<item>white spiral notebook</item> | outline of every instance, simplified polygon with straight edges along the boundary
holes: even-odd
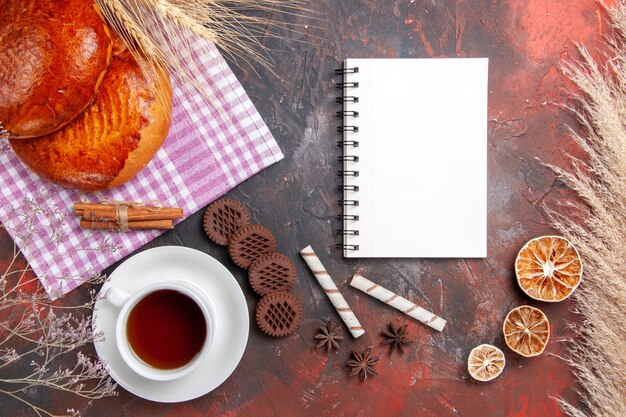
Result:
[[[343,213],[342,246],[344,257],[486,258],[487,246],[487,124],[488,58],[460,59],[346,59],[340,72],[344,79],[338,85],[342,93],[338,101],[343,103],[341,131],[343,191]]]

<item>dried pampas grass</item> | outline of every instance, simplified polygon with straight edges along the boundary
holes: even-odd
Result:
[[[196,81],[196,77],[200,70],[194,58],[197,53],[192,46],[194,37],[202,38],[213,43],[238,64],[246,63],[253,68],[258,64],[271,71],[272,62],[268,49],[262,42],[263,37],[279,37],[272,29],[281,29],[282,33],[299,32],[288,23],[269,19],[262,16],[278,11],[285,15],[299,14],[303,3],[298,0],[236,0],[232,1],[218,0],[95,0],[106,19],[118,36],[130,50],[143,68],[158,66],[166,68],[182,90],[188,93],[199,93],[210,105],[212,97]]]
[[[588,155],[585,162],[572,158],[572,168],[568,170],[552,167],[562,181],[581,198],[583,204],[548,208],[548,213],[556,228],[578,248],[584,260],[586,273],[582,285],[573,295],[581,322],[572,326],[577,335],[568,342],[569,361],[581,385],[582,410],[564,401],[560,404],[570,416],[601,416],[626,417],[626,172],[626,0],[621,0],[612,8],[606,7],[613,31],[607,37],[608,50],[603,58],[604,63],[599,64],[583,46],[579,48],[582,58],[580,63],[564,63],[563,71],[581,91],[575,97],[575,113],[582,127],[581,134],[571,131],[571,136]]]

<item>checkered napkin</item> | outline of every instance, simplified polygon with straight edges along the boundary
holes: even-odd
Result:
[[[160,201],[164,206],[181,207],[186,218],[262,169],[283,158],[281,151],[270,132],[244,90],[214,45],[195,39],[193,47],[200,82],[214,99],[209,106],[200,95],[187,96],[174,84],[172,122],[168,137],[150,164],[128,183],[115,189],[94,195],[82,193],[60,187],[39,178],[26,169],[12,152],[5,139],[0,141],[0,220],[18,245],[52,299],[62,296],[105,268],[139,248],[162,233],[157,231],[141,231],[118,233],[79,229],[78,218],[73,215],[72,208],[75,201],[121,200],[126,201]]]

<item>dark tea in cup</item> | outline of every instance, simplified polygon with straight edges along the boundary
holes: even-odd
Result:
[[[129,344],[136,357],[149,366],[159,369],[167,370],[179,368],[191,362],[202,349],[207,339],[207,324],[204,313],[198,304],[189,296],[173,289],[160,289],[144,296],[133,306],[128,316],[126,328],[126,335]]]

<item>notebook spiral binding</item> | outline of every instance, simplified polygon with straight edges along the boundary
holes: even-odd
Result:
[[[343,198],[337,201],[344,211],[346,208],[359,206],[359,200],[355,198],[353,193],[359,192],[359,186],[354,184],[347,184],[347,178],[359,177],[359,171],[354,169],[348,169],[348,164],[352,164],[359,161],[359,156],[348,151],[359,147],[359,141],[354,139],[353,135],[359,132],[359,127],[353,123],[346,123],[347,118],[353,120],[359,118],[359,112],[354,110],[346,110],[345,105],[359,102],[359,98],[355,93],[355,89],[359,87],[359,82],[353,81],[348,82],[344,79],[340,82],[336,83],[336,87],[342,91],[336,99],[336,103],[341,103],[344,107],[342,110],[336,112],[336,116],[342,120],[342,124],[337,127],[337,132],[342,134],[342,139],[337,141],[337,146],[342,149],[342,154],[337,158],[338,162],[342,164],[342,169],[336,172],[338,175],[344,178],[343,184],[336,188],[343,194]],[[347,222],[357,222],[359,218],[358,214],[344,214],[337,216],[342,224],[342,228],[336,231],[343,240],[345,236],[359,236],[359,230],[354,228],[346,228]],[[359,74],[359,67],[345,67],[340,69],[335,69],[335,75]],[[346,251],[359,251],[359,244],[346,244],[344,239],[343,243],[337,244],[337,248]],[[348,191],[353,196],[350,198],[346,198]],[[345,138],[349,133],[350,139]]]
[[[359,142],[357,141],[347,141],[341,140],[337,142],[337,146],[341,148],[348,147],[352,147],[354,148],[359,147]]]
[[[354,73],[358,73],[359,71],[359,67],[353,67],[349,68],[345,68],[335,69],[334,72],[336,75],[340,75]]]

